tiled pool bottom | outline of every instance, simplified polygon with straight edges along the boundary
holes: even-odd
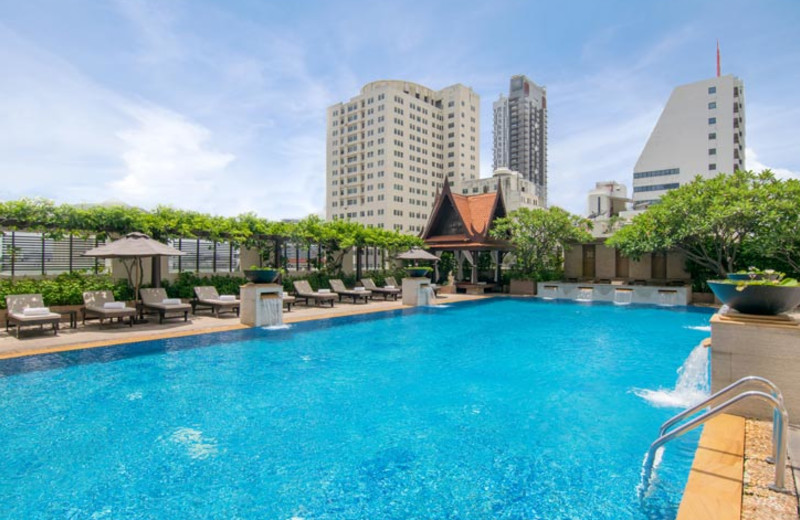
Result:
[[[660,486],[651,499],[641,505],[636,493],[642,457],[660,425],[674,410],[652,408],[630,391],[634,388],[672,387],[676,369],[706,333],[696,330],[709,322],[707,312],[501,299],[473,304],[295,325],[289,330],[235,332],[2,362],[0,438],[4,438],[5,456],[0,463],[0,518],[238,518],[674,518],[697,436],[670,445],[659,473]],[[41,370],[55,364],[65,368]]]

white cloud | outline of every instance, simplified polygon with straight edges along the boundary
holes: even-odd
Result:
[[[787,168],[769,166],[761,162],[756,151],[749,147],[745,149],[746,169],[752,171],[759,172],[769,168],[779,179],[788,179],[792,178],[796,179],[800,179],[800,171],[794,171]]]
[[[217,152],[206,148],[212,134],[209,130],[165,109],[155,107],[131,106],[126,108],[136,126],[115,132],[123,144],[122,159],[127,167],[124,178],[108,183],[113,196],[125,197],[128,203],[150,205],[153,201],[168,202],[178,195],[191,194],[196,200],[200,195],[204,201],[215,196],[215,185],[224,178],[224,170],[235,158],[234,154]]]

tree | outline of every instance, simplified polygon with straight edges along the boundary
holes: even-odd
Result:
[[[546,280],[559,276],[562,270],[564,253],[572,243],[591,240],[589,220],[573,215],[558,207],[552,207],[548,209],[537,209],[521,208],[510,213],[507,217],[495,220],[489,235],[495,238],[508,238],[514,246],[515,265],[510,275],[515,278]]]
[[[769,187],[770,191],[769,210],[764,216],[764,221],[758,233],[754,235],[751,246],[752,250],[757,254],[778,261],[787,266],[796,274],[800,274],[800,180],[793,179],[773,183]],[[762,268],[768,267],[762,264]]]
[[[747,171],[739,171],[730,175],[722,174],[710,179],[697,178],[693,181],[665,194],[659,203],[653,205],[612,236],[606,243],[634,259],[639,259],[645,253],[674,250],[683,252],[689,260],[723,277],[737,268],[743,248],[756,241],[762,241],[765,247],[771,243],[770,228],[782,223],[782,228],[797,220],[798,199],[791,200],[790,194],[784,192],[782,183],[768,169],[758,174]],[[795,217],[785,218],[780,212],[790,212]],[[769,247],[773,255],[779,254],[774,247]]]

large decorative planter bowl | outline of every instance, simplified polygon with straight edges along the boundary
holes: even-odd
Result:
[[[416,277],[427,277],[431,270],[427,268],[415,268],[407,268],[406,271],[409,277],[415,278]]]
[[[742,313],[761,315],[778,315],[789,311],[800,305],[800,287],[791,287],[760,285],[746,285],[742,290],[738,290],[738,285],[719,281],[709,281],[708,284],[718,299],[730,307]]]
[[[276,269],[261,269],[257,270],[244,270],[244,274],[246,278],[250,281],[254,283],[273,283],[278,278],[280,271]]]

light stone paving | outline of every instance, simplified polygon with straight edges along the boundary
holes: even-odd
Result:
[[[58,336],[54,336],[50,331],[40,332],[33,328],[23,329],[21,338],[18,339],[4,330],[0,330],[0,359],[45,353],[107,346],[117,344],[209,333],[246,328],[233,313],[216,318],[208,312],[203,312],[190,317],[188,322],[184,322],[182,318],[168,320],[159,325],[157,318],[150,317],[147,323],[136,324],[132,327],[116,323],[112,325],[106,324],[101,327],[97,321],[90,321],[84,326],[79,323],[76,329],[67,328],[64,322]],[[385,301],[378,299],[365,304],[336,303],[335,307],[294,306],[289,313],[284,312],[284,322],[289,323],[386,311],[407,308],[401,301]],[[436,299],[435,304],[446,304],[485,298],[485,296],[475,296],[458,294]]]
[[[793,460],[789,460],[786,477],[786,485],[789,489],[789,493],[780,493],[772,491],[767,487],[774,481],[774,465],[769,464],[764,460],[772,453],[772,421],[764,421],[747,419],[746,424],[744,474],[744,490],[742,500],[741,520],[798,520],[798,497],[791,469]],[[800,441],[797,437],[798,431],[794,430],[790,435],[791,444],[790,448],[790,455],[800,456],[796,449],[791,448],[800,448]]]

